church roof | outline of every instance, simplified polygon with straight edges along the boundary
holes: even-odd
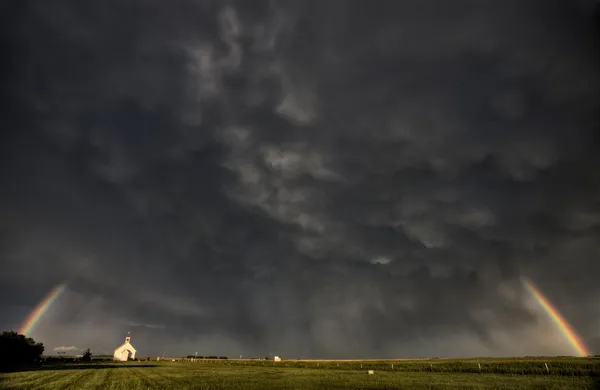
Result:
[[[115,352],[119,350],[128,350],[132,352],[136,352],[135,348],[131,345],[130,341],[129,341],[131,337],[130,332],[127,332],[126,339],[125,337],[125,342],[114,350]]]
[[[117,347],[114,351],[115,352],[119,350],[128,350],[132,352],[136,352],[136,349],[129,343],[126,342],[121,345],[122,346]]]

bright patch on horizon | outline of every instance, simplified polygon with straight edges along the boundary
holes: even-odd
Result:
[[[60,347],[56,347],[52,350],[55,352],[71,352],[81,350],[75,346],[58,346]]]

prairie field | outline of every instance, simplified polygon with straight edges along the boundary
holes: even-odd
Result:
[[[8,373],[0,373],[0,389],[448,389],[595,389],[600,388],[600,358],[516,358],[512,359],[463,359],[330,361],[302,360],[277,362],[250,360],[214,360],[108,363],[73,363],[48,364],[34,369]],[[369,375],[367,370],[373,370],[375,374]]]

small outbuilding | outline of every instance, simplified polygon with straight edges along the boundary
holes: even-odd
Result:
[[[281,357],[279,356],[274,356],[273,361],[278,362],[282,361],[281,360]]]
[[[128,332],[124,343],[120,346],[114,350],[113,360],[118,361],[126,361],[135,359],[136,349],[132,346],[130,342],[131,338],[130,333]]]

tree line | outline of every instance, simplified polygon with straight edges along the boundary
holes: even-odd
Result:
[[[184,358],[190,359],[194,358],[201,359],[228,359],[227,357],[221,356],[200,356],[192,355],[188,355]]]
[[[0,370],[6,371],[26,366],[33,365],[40,362],[41,355],[44,351],[44,347],[43,343],[37,342],[31,338],[13,331],[4,331],[0,336]]]

